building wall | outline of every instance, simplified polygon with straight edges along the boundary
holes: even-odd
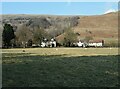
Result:
[[[78,47],[82,47],[84,43],[80,42],[77,43]]]
[[[101,42],[97,43],[88,43],[88,47],[89,46],[101,47],[103,46],[103,43]]]
[[[103,45],[103,43],[101,42],[91,42],[93,43],[88,43],[87,46],[94,47],[102,47]],[[77,43],[78,47],[83,47],[81,46],[85,45],[85,43],[79,42]]]

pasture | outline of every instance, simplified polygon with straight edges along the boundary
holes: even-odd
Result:
[[[18,49],[3,49],[2,52],[3,82],[3,87],[114,87],[119,86],[118,81],[118,54],[118,49],[116,48],[26,48],[24,49],[20,48]]]

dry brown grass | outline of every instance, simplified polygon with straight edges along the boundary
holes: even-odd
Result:
[[[86,16],[80,17],[79,23],[78,26],[77,26],[73,28],[75,32],[80,33],[80,39],[86,38],[84,37],[87,36],[88,33],[86,33],[86,30],[93,32],[92,33],[93,38],[96,39],[102,39],[106,41],[104,42],[112,42],[116,41],[117,43],[118,37],[118,12],[114,12],[116,13],[111,13],[103,15],[90,16]],[[63,35],[61,35],[56,38],[58,39],[63,39]]]
[[[20,48],[16,49],[4,49],[2,50],[4,54],[5,53],[31,53],[29,54],[33,56],[34,55],[59,55],[68,56],[66,57],[71,56],[91,56],[106,55],[118,55],[118,48],[28,48],[22,49],[24,48]],[[22,51],[25,50],[25,52]]]

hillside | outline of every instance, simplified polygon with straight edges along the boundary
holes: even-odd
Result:
[[[18,27],[22,24],[26,24],[30,29],[34,28],[35,26],[39,26],[43,28],[45,28],[43,29],[49,32],[49,33],[57,38],[57,40],[59,40],[63,38],[63,34],[65,29],[70,26],[71,27],[72,27],[75,33],[79,33],[80,35],[80,37],[78,38],[83,39],[87,34],[87,32],[91,32],[92,35],[94,39],[103,39],[108,42],[112,41],[116,41],[117,43],[118,33],[118,12],[114,12],[116,13],[110,13],[102,15],[88,16],[65,16],[47,15],[27,15],[23,14],[19,15],[3,15],[2,18],[3,18],[1,22],[0,20],[0,23],[9,23],[13,24],[13,25]],[[17,31],[17,28],[16,29]]]
[[[80,37],[81,39],[85,37],[86,35],[87,37],[87,33],[88,31],[91,32],[92,35],[94,39],[102,39],[106,41],[107,42],[114,42],[112,41],[117,42],[118,40],[118,14],[117,12],[115,13],[111,13],[102,15],[90,16],[81,16],[78,22],[80,23],[75,27],[73,28],[75,32],[75,33],[79,33],[80,35]],[[58,38],[58,39],[63,38],[63,35],[60,35]]]
[[[88,30],[92,32],[93,32],[94,36],[97,37],[117,37],[118,31],[118,16],[117,15],[119,14],[115,13],[110,13],[108,14],[96,16],[89,16],[81,17],[80,22],[79,20],[79,24],[75,29],[76,32],[80,32],[82,35],[82,32],[86,31],[84,30]]]

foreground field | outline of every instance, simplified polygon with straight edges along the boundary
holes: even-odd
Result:
[[[8,86],[15,87],[21,86],[26,87],[75,87],[114,87],[118,86],[118,59],[117,52],[118,54],[117,48],[111,48],[113,49],[105,48],[89,48],[85,49],[71,48],[45,48],[33,49],[29,48],[31,49],[4,49],[3,52],[3,87],[10,87]]]

